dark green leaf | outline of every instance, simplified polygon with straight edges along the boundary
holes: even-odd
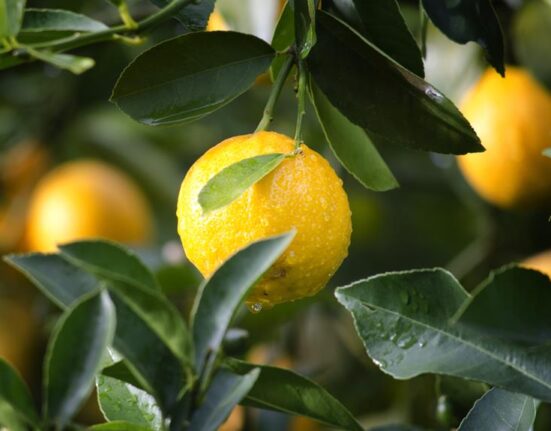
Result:
[[[10,264],[27,276],[31,282],[39,288],[45,296],[62,308],[68,307],[85,295],[97,289],[99,281],[93,276],[75,267],[56,254],[47,254],[33,253],[22,255],[11,255],[3,258]]]
[[[74,32],[95,32],[105,30],[108,28],[105,24],[81,14],[65,10],[51,9],[36,9],[30,8],[25,10],[21,32],[38,32],[51,31]]]
[[[91,58],[65,54],[55,53],[45,50],[39,50],[26,46],[25,49],[31,56],[61,69],[69,71],[74,74],[81,74],[93,67],[95,65],[95,61]]]
[[[421,77],[425,76],[420,49],[408,28],[401,13],[400,8],[396,0],[331,0],[323,3],[323,7],[333,12],[355,29],[364,37],[407,69]]]
[[[457,154],[484,150],[471,126],[451,101],[433,87],[389,58],[345,24],[322,11],[317,12],[318,40],[308,58],[308,65],[316,83],[332,104],[350,120],[365,129],[370,137],[375,141],[389,142],[424,150]]]
[[[140,286],[144,288],[159,291],[159,287],[153,275],[134,253],[120,245],[113,242],[102,240],[87,240],[61,245],[59,249],[65,259],[89,272],[108,279],[121,281]]]
[[[0,39],[16,36],[20,29],[25,4],[25,0],[0,0]]]
[[[293,2],[288,0],[285,5],[278,20],[272,40],[272,47],[278,52],[283,52],[293,45],[295,38],[294,15]],[[272,81],[274,81],[282,67],[287,57],[287,55],[280,54],[274,59],[270,68],[270,74]]]
[[[156,430],[161,429],[162,415],[160,410],[152,396],[132,385],[116,379],[103,375],[98,377],[97,382],[98,399],[101,410],[106,418],[110,421],[125,421],[137,425]]]
[[[296,40],[296,47],[298,55],[302,59],[306,58],[316,42],[316,35],[315,20],[316,4],[316,0],[292,0],[294,7],[294,21]]]
[[[546,275],[529,269],[516,267],[506,267],[492,273],[488,279],[475,291],[472,301],[464,305],[466,309],[459,319],[460,323],[470,326],[480,331],[486,332],[492,335],[517,341],[523,341],[533,344],[543,344],[551,341],[551,314],[548,309],[551,302],[551,282]]]
[[[344,429],[361,431],[363,429],[353,416],[342,404],[319,385],[289,370],[267,366],[259,366],[236,360],[230,359],[226,361],[226,365],[236,372],[241,373],[248,372],[252,369],[260,369],[260,374],[255,384],[244,400],[244,404],[259,408],[278,411],[284,413],[310,417],[331,426]]]
[[[26,385],[18,374],[4,359],[0,358],[0,400],[10,405],[20,418],[25,420],[28,423],[37,426],[39,419],[34,406],[32,398]],[[0,415],[0,423],[2,423],[1,413]]]
[[[470,41],[476,42],[486,50],[488,61],[503,76],[505,72],[504,59],[504,43],[500,25],[490,0],[457,0],[453,1],[431,0],[422,0],[423,5],[426,12],[434,24],[453,41],[464,44]]]
[[[451,274],[441,269],[382,274],[336,290],[336,297],[353,315],[356,328],[369,354],[382,370],[399,379],[407,379],[425,373],[443,374],[485,382],[489,384],[527,394],[547,401],[551,400],[551,371],[547,365],[551,357],[551,346],[547,345],[527,349],[524,344],[492,337],[459,323],[453,323],[453,319],[470,297]],[[496,310],[493,305],[486,313],[492,313]]]
[[[197,199],[205,213],[227,205],[242,195],[243,192],[274,170],[285,158],[285,154],[277,153],[261,155],[245,159],[227,166],[209,180],[201,190]]]
[[[175,18],[183,25],[184,31],[189,32],[204,30],[208,22],[210,16],[214,9],[215,0],[202,0],[196,4],[192,3],[187,5],[175,14]],[[172,0],[152,0],[153,3],[160,7],[166,7]]]
[[[146,51],[139,56],[123,71],[113,91],[112,100],[126,113],[134,119],[148,125],[172,124],[199,119],[229,103],[251,86],[257,76],[268,68],[274,56],[274,50],[263,41],[253,36],[229,31],[227,32],[201,32],[184,35],[161,43]]]
[[[131,368],[126,360],[121,360],[106,367],[102,371],[103,375],[129,384],[139,389],[143,389],[143,384],[140,380],[140,378]]]
[[[238,307],[245,298],[250,289],[286,249],[295,235],[293,231],[285,234],[258,241],[241,250],[231,257],[207,280],[201,286],[194,305],[192,328],[192,334],[195,348],[196,370],[202,370],[209,354],[215,354],[219,349],[225,334]]]
[[[208,389],[203,403],[193,414],[189,428],[189,431],[208,431],[217,430],[221,424],[225,421],[235,406],[243,399],[253,386],[259,374],[259,370],[254,368],[246,374],[242,375],[236,374],[224,369],[220,369],[215,376]]]
[[[379,426],[374,428],[370,428],[369,431],[421,431],[421,429],[417,427],[409,425],[385,425],[383,426]]]
[[[47,419],[56,424],[60,429],[65,426],[89,395],[92,389],[95,375],[99,369],[102,360],[107,351],[107,346],[111,343],[115,327],[115,318],[114,307],[106,291],[86,297],[64,313],[50,341],[45,361],[45,373],[44,390],[46,395],[45,408],[45,415]]]
[[[153,429],[128,422],[122,421],[116,421],[107,423],[94,425],[88,428],[87,431],[154,431]]]
[[[398,187],[398,183],[392,173],[363,129],[353,124],[331,104],[323,93],[315,84],[311,83],[311,92],[315,109],[326,138],[337,158],[344,167],[365,187],[377,191],[385,191]]]
[[[485,394],[482,398],[478,400],[459,426],[458,431],[477,431],[484,430],[507,431],[531,431],[534,423],[537,409],[537,401],[527,396],[494,388]]]

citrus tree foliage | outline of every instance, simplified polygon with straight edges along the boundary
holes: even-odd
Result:
[[[425,151],[453,154],[484,151],[479,139],[467,120],[444,94],[425,80],[422,53],[405,23],[395,0],[329,0],[290,0],[282,12],[271,45],[252,35],[235,32],[202,32],[215,3],[209,0],[154,0],[158,11],[134,21],[124,0],[110,1],[119,11],[122,23],[111,27],[87,16],[59,9],[26,9],[24,0],[0,0],[0,69],[41,61],[79,75],[96,65],[94,59],[74,54],[75,49],[100,42],[139,43],[155,28],[172,19],[180,20],[182,33],[142,52],[125,67],[113,89],[111,101],[133,120],[153,127],[193,121],[213,113],[249,89],[260,74],[269,71],[274,83],[257,131],[268,128],[281,90],[290,75],[295,74],[298,106],[296,141],[298,149],[307,97],[338,160],[363,186],[380,192],[399,186],[376,147],[383,145],[397,145]],[[253,243],[233,256],[200,286],[190,318],[186,321],[162,293],[149,269],[131,252],[110,242],[88,241],[62,245],[57,253],[7,256],[6,260],[22,272],[62,311],[49,343],[44,365],[43,406],[37,410],[23,381],[8,364],[0,360],[0,424],[12,430],[63,428],[73,425],[73,417],[95,385],[106,423],[92,427],[97,430],[217,430],[237,404],[307,416],[338,429],[361,430],[362,426],[340,402],[316,383],[291,371],[243,362],[225,354],[225,341],[238,309],[252,287],[284,251],[294,236],[292,232]],[[367,353],[383,371],[400,380],[428,373],[480,382],[484,391],[493,386],[473,407],[458,429],[531,429],[539,402],[551,402],[550,281],[537,272],[508,266],[496,272],[473,294],[468,294],[451,274],[438,268],[380,275],[337,289],[336,298],[351,314]],[[504,74],[503,41],[491,0],[421,1],[425,13],[443,33],[456,42],[476,41],[485,49],[488,60],[498,73]],[[237,162],[213,178],[200,193],[200,203],[206,212],[224,206],[294,153],[265,155]],[[415,428],[398,425],[376,429],[406,430]]]

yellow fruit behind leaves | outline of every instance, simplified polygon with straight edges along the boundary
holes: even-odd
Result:
[[[152,216],[145,197],[141,191],[125,173],[102,162],[91,160],[81,160],[64,164],[52,171],[40,181],[32,195],[27,223],[26,242],[28,250],[47,251],[55,251],[57,244],[88,238],[104,238],[132,245],[143,245],[151,241],[153,230]]]
[[[259,304],[264,307],[313,295],[323,288],[338,268],[347,254],[351,232],[351,216],[348,201],[340,180],[326,160],[316,152],[303,145],[301,154],[285,160],[273,171],[247,190],[237,199],[225,207],[204,214],[198,200],[198,194],[206,183],[216,174],[229,165],[244,159],[268,153],[288,153],[293,151],[294,143],[291,138],[272,132],[260,132],[255,134],[239,136],[228,139],[207,151],[189,170],[182,184],[178,201],[178,229],[186,255],[205,277],[209,277],[223,262],[240,249],[254,241],[295,229],[297,233],[291,245],[255,287],[247,299],[247,304]]]
[[[547,250],[529,257],[522,262],[521,266],[539,271],[545,274],[549,277],[551,277],[551,250]]]
[[[493,71],[489,69],[466,97],[462,105],[462,111],[476,131],[486,149],[484,153],[474,153],[459,157],[459,166],[468,182],[484,199],[502,208],[512,208],[542,204],[551,204],[551,159],[542,155],[544,149],[551,147],[551,95],[527,72],[519,68],[508,66],[505,80]]]
[[[218,9],[214,9],[210,16],[206,27],[206,31],[228,31],[229,27],[227,23],[221,14]]]

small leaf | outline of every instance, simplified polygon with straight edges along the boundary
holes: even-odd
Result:
[[[102,360],[107,351],[107,346],[111,343],[115,327],[115,311],[112,303],[107,293],[103,292],[85,298],[64,313],[50,341],[45,361],[45,373],[44,390],[46,395],[45,408],[45,416],[60,428],[64,427],[91,393],[95,375],[99,369]]]
[[[66,10],[54,9],[38,9],[30,8],[25,10],[21,32],[40,32],[49,31],[72,32],[96,32],[108,29],[106,25],[98,21],[81,14]]]
[[[404,67],[421,77],[425,76],[420,49],[408,28],[396,0],[330,0],[323,3],[323,8],[336,12],[337,16],[345,21],[364,37]]]
[[[30,253],[32,254],[12,255],[4,257],[4,260],[24,274],[32,283],[40,289],[42,293],[60,307],[65,308],[70,306],[84,296],[98,289],[99,281],[93,276],[72,265],[57,254],[52,254]]]
[[[253,386],[259,374],[259,370],[254,368],[246,374],[242,375],[236,374],[224,369],[220,369],[215,376],[208,389],[203,403],[193,414],[189,427],[189,431],[209,431],[218,429],[227,418],[235,406],[243,399]]]
[[[25,45],[24,49],[33,57],[62,69],[67,70],[75,74],[81,74],[95,66],[95,61],[91,58],[72,55],[55,53],[44,50],[37,50]]]
[[[245,159],[227,166],[209,180],[199,193],[198,200],[205,213],[219,208],[229,204],[243,194],[243,192],[274,170],[285,158],[284,154],[277,153],[261,155]]]
[[[377,191],[385,191],[398,187],[398,183],[378,151],[363,129],[353,124],[331,104],[323,93],[315,84],[311,83],[311,92],[314,106],[319,120],[327,140],[340,163],[365,187]]]
[[[124,421],[141,426],[156,430],[161,429],[162,419],[162,414],[153,397],[145,392],[129,384],[113,378],[103,375],[98,377],[97,384],[98,397],[100,408],[105,417],[111,422],[116,421]]]
[[[17,35],[20,29],[24,8],[25,4],[25,0],[0,0],[0,40],[9,37],[13,37]]]
[[[531,431],[534,423],[537,410],[537,402],[533,398],[495,388],[486,393],[483,397],[476,402],[474,406],[460,424],[458,431],[473,431],[488,430],[511,431]]]
[[[282,11],[277,23],[272,40],[272,46],[274,50],[281,53],[291,47],[295,40],[294,10],[293,1],[287,1]],[[274,59],[270,68],[270,75],[273,82],[278,75],[288,55],[282,55],[280,54]]]
[[[111,98],[124,112],[137,121],[150,125],[172,124],[196,120],[205,116],[227,104],[244,92],[253,84],[256,77],[268,68],[274,56],[274,50],[263,41],[253,36],[229,31],[223,32],[197,32],[177,37],[163,42],[144,52],[133,60],[122,73],[116,84]]]
[[[348,430],[362,431],[362,427],[345,407],[322,387],[304,377],[289,370],[267,366],[259,366],[229,358],[224,362],[229,368],[239,373],[248,372],[253,369],[258,369],[261,373],[243,403],[249,406],[309,417],[331,426]]]
[[[154,431],[154,429],[134,424],[129,422],[121,421],[114,421],[106,423],[94,425],[88,428],[87,427],[87,431]]]
[[[159,291],[159,287],[152,273],[140,260],[136,255],[126,248],[116,243],[103,240],[87,240],[64,244],[59,247],[63,257],[75,265],[104,278],[130,283],[155,291]]]
[[[317,12],[318,35],[317,42],[307,60],[310,71],[316,83],[333,105],[351,121],[366,130],[370,138],[378,142],[385,142],[403,145],[416,149],[445,153],[460,154],[483,150],[479,139],[470,125],[455,106],[443,94],[416,75],[401,66],[379,50],[344,23],[322,11]]]
[[[288,247],[294,236],[294,232],[291,232],[252,243],[231,257],[207,280],[201,286],[197,295],[192,314],[192,333],[195,349],[195,363],[197,372],[202,370],[209,354],[215,355],[218,351],[232,319],[238,307],[245,298],[250,289]]]
[[[504,57],[504,42],[499,22],[490,0],[457,0],[450,2],[439,0],[422,0],[425,11],[436,26],[453,41],[464,44],[470,41],[476,42],[486,50],[488,61],[502,76],[505,72]]]
[[[297,53],[301,59],[305,59],[316,42],[315,16],[316,8],[316,0],[291,0],[294,5],[294,21],[296,40]]]
[[[35,409],[34,404],[29,391],[26,385],[16,371],[4,359],[0,358],[0,400],[8,404],[19,417],[37,428],[39,419]],[[1,413],[0,415],[0,425],[2,422]]]

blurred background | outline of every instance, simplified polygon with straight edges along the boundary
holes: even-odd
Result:
[[[56,243],[84,237],[104,237],[129,244],[153,269],[166,293],[186,314],[201,277],[185,259],[176,231],[175,205],[180,184],[189,166],[207,149],[227,137],[254,131],[270,91],[270,77],[262,75],[250,91],[204,120],[178,127],[152,128],[134,123],[107,100],[120,71],[142,50],[163,39],[182,32],[176,21],[158,30],[141,46],[106,43],[82,49],[78,53],[95,58],[97,66],[79,77],[37,62],[0,71],[0,254],[54,250]],[[344,181],[353,213],[353,233],[349,256],[326,290],[314,297],[252,315],[243,309],[237,325],[250,333],[245,341],[238,336],[228,342],[227,350],[253,361],[292,368],[317,380],[346,405],[368,426],[404,422],[435,429],[457,422],[486,388],[478,384],[462,385],[453,380],[426,376],[399,382],[380,372],[366,355],[347,314],[333,299],[333,288],[382,272],[439,266],[448,268],[471,290],[493,269],[551,248],[550,203],[523,210],[501,210],[485,202],[472,191],[458,169],[454,157],[387,146],[379,149],[401,185],[397,190],[378,194],[365,189],[336,163],[310,108],[306,119],[305,142],[328,158]],[[15,365],[38,395],[44,345],[57,312],[24,278],[2,262],[0,266],[0,355]],[[507,44],[507,63],[523,66],[544,86],[551,87],[551,2],[542,0],[495,1]],[[428,25],[426,78],[458,104],[487,66],[482,52],[475,44],[457,45]],[[232,29],[255,34],[269,41],[282,6],[278,0],[219,0],[211,29]],[[233,414],[223,430],[321,430],[325,428],[309,420],[239,408]],[[82,12],[108,24],[117,23],[117,10],[104,1],[28,0],[28,7],[60,8]],[[272,130],[293,134],[296,110],[292,81],[288,83],[278,104]],[[410,29],[419,40],[421,33],[417,1],[399,2]],[[92,398],[79,416],[85,424],[102,420]],[[143,17],[155,9],[148,1],[129,1],[133,17]],[[551,429],[551,413],[541,409],[536,429]]]

